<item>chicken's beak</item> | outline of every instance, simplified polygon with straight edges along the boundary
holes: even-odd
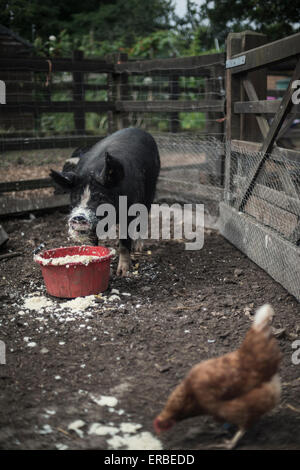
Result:
[[[171,419],[161,420],[158,415],[153,422],[153,426],[156,433],[159,434],[164,431],[166,431],[170,429],[175,423],[175,420]]]
[[[160,434],[162,430],[160,427],[159,423],[159,419],[158,417],[154,419],[153,423],[153,427],[156,433],[156,434]]]

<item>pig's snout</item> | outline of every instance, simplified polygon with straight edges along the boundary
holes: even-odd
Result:
[[[86,215],[82,214],[72,216],[69,220],[69,224],[72,229],[78,231],[85,231],[91,228],[91,224],[89,219],[88,219]]]
[[[88,223],[88,220],[86,216],[82,215],[79,215],[72,217],[70,221],[71,223],[75,222],[76,223]]]

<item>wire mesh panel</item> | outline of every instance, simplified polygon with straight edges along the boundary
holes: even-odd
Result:
[[[275,231],[283,237],[294,243],[298,243],[296,231],[300,215],[300,161],[293,161],[275,154],[270,155],[262,165],[255,181],[251,183],[249,179],[253,169],[261,159],[262,155],[260,152],[250,152],[246,150],[242,152],[231,152],[231,171],[230,178],[231,182],[230,191],[229,204],[238,211],[242,210],[246,214],[253,217],[259,222]],[[244,201],[241,204],[241,197],[245,193]]]
[[[131,126],[138,126],[152,133],[158,145],[161,161],[161,169],[157,197],[171,201],[188,202],[206,202],[207,211],[216,215],[218,211],[218,203],[222,195],[224,156],[224,75],[223,64],[224,58],[220,53],[201,57],[161,60],[117,62],[116,68],[120,75],[118,82],[112,89],[112,99],[116,104],[116,108],[119,114],[114,114],[113,128]]]
[[[216,222],[219,212],[219,202],[223,199],[224,163],[225,156],[224,149],[224,144],[221,140],[209,135],[199,135],[175,134],[167,133],[165,134],[154,134],[160,153],[162,166],[161,168],[157,192],[157,198],[171,203],[175,201],[183,203],[200,203],[204,204],[206,222],[206,226],[214,226]]]

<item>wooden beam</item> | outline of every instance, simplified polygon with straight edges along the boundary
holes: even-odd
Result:
[[[74,86],[72,82],[63,82],[59,83],[53,83],[49,84],[49,87],[51,91],[60,91],[73,90],[73,86]],[[83,83],[82,86],[85,92],[86,91],[96,91],[107,90],[108,88],[109,87],[105,84],[95,84]],[[35,86],[35,90],[40,91],[44,91],[44,85],[40,84],[41,85],[37,84]],[[30,89],[33,89],[33,85],[30,84]]]
[[[44,188],[53,187],[53,180],[50,178],[39,178],[41,179],[21,180],[17,181],[1,182],[0,185],[0,193],[10,192],[14,191],[18,191],[38,189]]]
[[[278,99],[278,98],[282,98],[285,92],[285,90],[281,89],[268,89],[267,92],[267,96]]]
[[[244,88],[247,94],[249,99],[253,102],[253,100],[258,101],[258,97],[254,87],[252,83],[249,79],[246,79],[242,81]],[[269,130],[269,125],[265,117],[263,116],[256,116],[257,121],[261,132],[263,137],[265,138],[266,137]],[[237,112],[236,109],[236,104],[235,102],[234,107],[235,112]]]
[[[240,114],[241,138],[242,140],[246,140],[262,142],[264,139],[264,134],[262,133],[260,124],[255,116]],[[258,100],[266,99],[267,87],[267,77],[266,68],[262,68],[253,72],[248,72],[246,78],[246,82],[249,82],[251,91],[253,90]],[[247,51],[264,45],[267,41],[267,37],[263,34],[252,31],[248,31],[243,35],[242,44],[242,50]],[[241,100],[245,100],[246,92],[245,87],[241,82]]]
[[[205,79],[205,87],[206,99],[222,97],[225,96],[225,89],[224,65],[216,65],[211,67],[211,71],[209,77]],[[225,104],[223,111],[217,113],[214,111],[207,111],[206,116],[205,129],[208,135],[211,134],[224,134],[225,132],[224,113],[225,115]]]
[[[280,162],[287,163],[287,160],[293,161],[298,163],[300,159],[300,150],[285,149],[280,147],[274,146],[274,147],[270,154],[269,159],[276,162]],[[242,155],[246,155],[246,158],[251,154],[259,152],[261,147],[261,143],[238,140],[231,140],[231,149],[233,152],[237,152]]]
[[[255,100],[251,101],[235,102],[234,109],[235,113],[263,114],[275,114],[279,109],[281,105],[281,100]],[[296,114],[300,114],[300,104],[296,105],[293,105],[289,113]]]
[[[89,135],[81,136],[72,135],[68,136],[41,137],[35,138],[31,137],[11,138],[0,139],[0,152],[15,150],[28,150],[41,149],[64,148],[69,148],[90,145],[96,144],[100,140],[104,137],[102,136],[95,136]]]
[[[296,215],[300,217],[300,198],[296,198],[288,196],[284,192],[276,190],[262,184],[256,183],[252,195],[262,199],[286,211]],[[243,185],[245,177],[236,176],[234,180],[235,184],[239,187]]]
[[[296,226],[290,236],[290,238],[291,242],[297,244],[295,245],[299,245],[300,239],[300,220],[298,220],[298,222]]]
[[[241,100],[241,88],[239,78],[234,76],[231,72],[231,69],[226,69],[225,81],[226,85],[226,128],[225,126],[226,134],[226,147],[224,185],[225,190],[224,195],[226,201],[229,201],[231,197],[231,185],[232,181],[231,162],[231,143],[232,139],[241,139],[240,128],[240,116],[234,113],[234,103]],[[231,57],[242,50],[242,33],[229,33],[226,43],[226,47],[227,59],[231,59]]]
[[[0,261],[5,260],[3,259],[8,259],[13,257],[24,256],[23,253],[17,252],[9,252],[7,253],[1,254],[0,257]]]
[[[283,235],[286,239],[290,238],[293,231],[297,224],[298,216],[292,213],[282,209],[263,199],[257,197],[252,194],[250,198],[246,202],[244,208],[244,212],[250,215],[265,226],[276,230],[279,234]]]
[[[9,239],[8,235],[0,223],[0,247],[3,247],[4,243],[5,245],[6,243]]]
[[[243,189],[239,202],[239,210],[243,210],[244,205],[251,193],[257,177],[262,166],[266,160],[276,138],[279,130],[286,116],[290,111],[293,104],[291,99],[293,91],[292,85],[293,81],[299,78],[300,74],[300,59],[298,59],[297,65],[285,94],[281,102],[280,107],[271,124],[267,135],[265,140],[260,150],[260,158],[253,167],[249,176],[249,180]]]
[[[129,100],[129,84],[128,73],[124,73],[120,74],[114,73],[115,85],[115,89],[116,93],[114,97],[115,101],[121,101],[121,102]],[[115,113],[116,121],[116,125],[117,131],[127,127],[130,125],[128,113],[124,112],[120,112],[116,107],[116,115]],[[128,54],[123,53],[119,55],[117,61],[114,62],[115,66],[124,62],[128,61]]]
[[[295,119],[298,115],[297,113],[296,115],[291,112],[292,113],[287,114],[286,118],[281,128],[278,133],[276,141],[277,141],[285,134],[289,131],[292,124]],[[290,111],[293,111],[293,107],[292,110]]]
[[[170,74],[183,72],[190,70],[197,75],[198,70],[202,68],[208,69],[206,73],[209,73],[209,67],[219,63],[225,63],[225,53],[217,53],[215,54],[205,54],[200,56],[186,57],[181,58],[159,59],[136,61],[130,61],[115,65],[115,73],[121,73],[125,72],[130,73],[142,73],[153,72],[153,71],[170,73]]]
[[[169,76],[169,87],[170,91],[169,93],[169,97],[168,97],[170,101],[178,101],[180,97],[179,88],[179,78],[181,78],[177,75],[175,74]],[[175,112],[171,113],[169,120],[169,129],[171,133],[178,133],[180,130],[180,124],[179,113],[175,111]]]
[[[73,71],[73,100],[74,104],[79,107],[74,111],[74,123],[77,134],[85,134],[85,112],[83,104],[85,99],[85,92],[83,86],[84,76],[83,72],[79,71]],[[79,50],[75,50],[73,53],[73,60],[83,60],[83,51]]]
[[[300,253],[300,248],[294,245],[280,236],[270,229],[262,225],[250,216],[243,214],[229,206],[222,201],[219,206],[220,210],[219,225],[221,234],[227,239],[278,282],[290,293],[295,296],[298,301],[300,301],[300,265],[299,261]]]
[[[221,201],[223,196],[223,189],[216,186],[200,184],[199,182],[193,183],[186,181],[181,180],[177,180],[170,178],[159,176],[157,186],[157,191],[160,193],[164,192],[168,192],[169,194],[180,195],[184,196],[188,194],[190,198],[197,200],[206,199],[217,201]]]
[[[52,69],[52,73],[64,71],[69,72],[78,71],[82,72],[105,73],[111,72],[114,68],[113,64],[109,63],[102,59],[89,59],[77,60],[61,58],[49,59],[37,57],[28,57],[24,58],[18,57],[10,57],[6,58],[0,58],[0,70],[11,70],[15,72],[23,71],[44,72],[49,72],[49,60],[51,61]]]
[[[221,112],[224,108],[224,100],[209,100],[187,101],[173,100],[175,101],[165,100],[155,100],[153,101],[116,101],[115,106],[117,111],[130,112],[156,113],[191,112],[203,112],[207,111],[214,112]]]
[[[107,97],[115,106],[116,101],[121,101],[129,98],[128,93],[128,73],[116,73],[115,68],[117,64],[121,64],[128,61],[128,54],[119,52],[117,53],[108,54],[107,59],[110,62],[114,64],[114,68],[113,72],[107,75],[107,82],[108,88]],[[125,112],[120,112],[114,105],[114,108],[108,111],[108,132],[111,134],[116,131],[124,127],[128,127],[129,124],[128,117]]]
[[[38,197],[30,199],[2,198],[0,200],[0,217],[8,216],[37,211],[44,210],[61,208],[66,207],[70,204],[70,196],[66,194],[47,197]]]
[[[130,91],[146,92],[150,91],[158,93],[170,93],[170,85],[159,85],[130,85]],[[64,91],[73,89],[73,82],[63,82],[61,83],[51,83],[49,87],[51,91]],[[83,83],[82,86],[85,91],[95,91],[108,90],[108,84],[91,84]],[[178,87],[179,93],[192,93],[199,94],[199,92],[204,93],[204,87],[199,84],[199,87]],[[30,91],[33,89],[33,85],[31,83],[27,83],[21,88],[20,86],[20,91],[24,91],[24,89]],[[271,90],[269,95],[278,96],[282,96],[283,90]],[[44,91],[44,85],[35,85],[35,90],[40,91]]]
[[[70,101],[61,101],[47,102],[38,101],[34,102],[13,103],[8,103],[4,106],[6,111],[12,111],[20,113],[30,113],[38,111],[40,113],[71,113],[82,110],[85,112],[95,112],[104,113],[110,110],[114,110],[114,103],[106,101],[82,101],[78,102]]]
[[[232,74],[237,74],[251,70],[255,70],[261,67],[271,64],[274,69],[277,62],[278,62],[291,58],[300,54],[300,32],[282,39],[281,39],[241,53],[233,55],[231,58],[237,58],[245,55],[245,64],[230,69]]]

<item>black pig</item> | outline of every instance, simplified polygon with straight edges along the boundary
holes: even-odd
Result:
[[[127,206],[137,203],[145,205],[149,211],[154,198],[157,180],[160,168],[160,161],[158,149],[155,141],[149,133],[137,128],[128,128],[116,132],[102,140],[93,146],[78,153],[74,170],[58,172],[51,170],[51,176],[55,182],[65,190],[71,191],[71,204],[73,209],[68,219],[69,233],[74,240],[83,243],[94,244],[98,243],[96,232],[98,220],[96,213],[97,207],[104,203],[112,204],[115,208],[118,222],[119,218],[119,196],[127,196]],[[125,276],[130,266],[130,253],[132,246],[132,241],[129,237],[119,241],[120,254],[117,275]],[[128,225],[131,220],[128,216]]]

